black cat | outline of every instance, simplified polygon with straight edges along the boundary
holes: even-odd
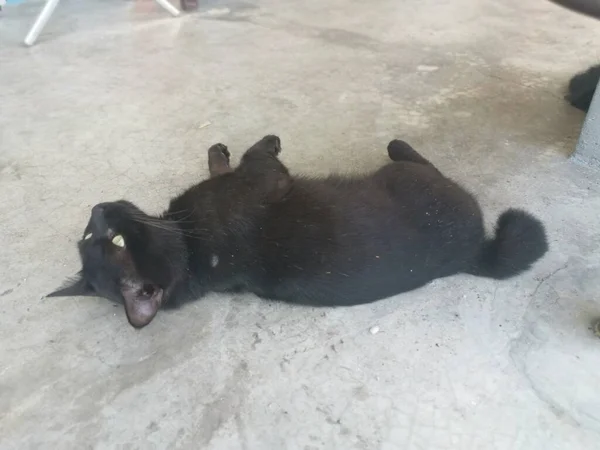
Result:
[[[309,305],[344,306],[370,302],[420,287],[434,279],[460,273],[503,279],[519,274],[544,255],[548,247],[543,226],[538,220],[519,210],[508,210],[500,216],[494,238],[486,238],[480,208],[474,197],[444,175],[403,141],[395,140],[388,145],[388,156],[394,161],[371,174],[351,177],[334,175],[326,178],[293,177],[279,160],[280,140],[275,136],[266,136],[247,151],[235,171],[229,164],[229,151],[220,143],[209,149],[210,178],[192,187],[171,201],[168,210],[160,217],[150,217],[128,201],[96,204],[79,246],[83,268],[77,278],[50,296],[97,295],[124,303],[129,322],[136,328],[149,324],[160,307],[177,306],[183,301],[200,297],[208,291],[248,291],[262,297]]]

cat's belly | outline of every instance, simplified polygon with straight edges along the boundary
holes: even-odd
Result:
[[[347,183],[333,179],[330,184],[315,192],[308,183],[286,202],[273,207],[263,230],[260,247],[261,254],[251,290],[258,295],[292,302],[319,305],[345,305],[367,303],[417,288],[437,278],[468,271],[479,253],[484,239],[484,231],[480,210],[475,200],[459,186],[429,169],[408,170],[399,165],[390,165],[378,172],[375,181],[361,180]]]
[[[260,269],[261,274],[249,288],[259,296],[303,304],[333,306],[367,303],[415,289],[422,286],[435,279],[466,271],[473,260],[473,248],[462,249],[458,246],[442,247],[436,245],[418,246],[408,244],[403,248],[395,247],[379,241],[371,246],[347,248],[348,252],[340,252],[333,255],[316,255],[312,260],[303,258],[293,259],[288,258],[275,259],[268,262]]]
[[[253,286],[249,286],[251,291],[257,295],[266,298],[300,304],[316,306],[345,306],[369,303],[418,288],[439,277],[428,276],[422,272],[413,276],[401,276],[390,271],[382,271],[378,273],[349,274],[334,271],[320,275],[315,274],[307,277],[290,277]]]

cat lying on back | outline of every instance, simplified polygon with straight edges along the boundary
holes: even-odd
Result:
[[[130,324],[137,328],[149,324],[160,308],[176,306],[187,300],[199,298],[208,291],[245,291],[267,298],[309,305],[344,306],[371,302],[422,286],[434,279],[460,273],[503,279],[514,276],[526,270],[548,250],[544,227],[539,221],[522,211],[511,209],[500,215],[494,237],[486,237],[480,208],[473,196],[442,174],[429,162],[403,141],[394,140],[387,146],[391,162],[370,175],[344,176],[333,175],[326,178],[292,177],[278,158],[281,143],[277,136],[267,136],[247,150],[237,168],[230,168],[228,150],[223,144],[216,144],[208,150],[210,178],[192,187],[171,201],[168,210],[160,217],[149,216],[127,201],[97,204],[92,210],[91,218],[78,245],[83,267],[75,280],[50,296],[91,295],[105,297],[123,303]]]

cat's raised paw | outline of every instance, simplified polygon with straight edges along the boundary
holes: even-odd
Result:
[[[225,145],[221,143],[217,143],[210,147],[208,151],[210,156],[211,152],[212,153],[222,154],[226,159],[229,164],[230,158],[230,153],[226,145]]]
[[[279,155],[281,151],[281,141],[279,137],[275,135],[266,135],[262,140],[263,143],[266,148],[273,151],[275,155]]]

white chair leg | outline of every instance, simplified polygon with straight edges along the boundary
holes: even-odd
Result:
[[[41,32],[43,30],[54,11],[60,0],[47,0],[42,10],[25,38],[24,42],[27,46],[31,46],[35,43]],[[155,0],[158,4],[170,13],[171,15],[176,16],[180,15],[180,11],[176,8],[167,0]]]
[[[155,0],[158,4],[170,13],[171,15],[176,16],[180,15],[180,11],[176,8],[167,0]]]
[[[50,18],[60,0],[47,0],[42,10],[31,28],[24,41],[27,46],[33,45]]]

